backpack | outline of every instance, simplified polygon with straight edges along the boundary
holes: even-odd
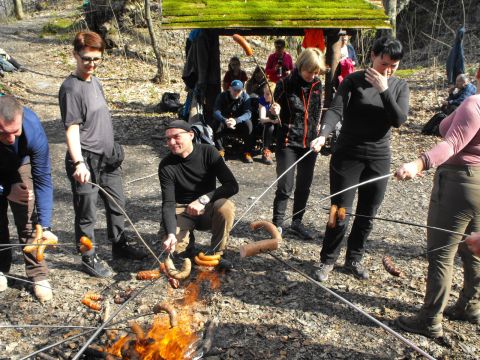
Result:
[[[444,112],[440,112],[436,114],[422,127],[421,133],[424,135],[428,135],[441,136],[439,131],[439,127],[442,120],[446,118],[447,116]]]
[[[162,95],[161,103],[160,101],[159,107],[161,111],[168,112],[176,112],[183,106],[180,102],[180,94],[176,93],[166,92]]]
[[[211,127],[207,124],[203,115],[203,106],[197,103],[196,105],[197,109],[197,119],[199,120],[191,124],[191,128],[195,135],[194,139],[194,143],[201,144],[205,144],[214,145],[213,135],[213,131]]]

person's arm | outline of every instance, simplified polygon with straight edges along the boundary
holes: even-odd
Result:
[[[38,125],[35,129],[35,133],[29,146],[31,169],[33,185],[33,189],[35,196],[35,204],[37,211],[39,224],[43,227],[50,227],[51,225],[53,202],[53,184],[51,174],[51,165],[49,151],[48,140],[39,119],[37,117]],[[36,116],[32,112],[32,116]]]
[[[214,105],[213,112],[214,118],[218,121],[224,124],[227,118],[223,116],[222,111],[224,104],[223,97],[222,93],[221,93],[217,95]]]
[[[213,159],[212,172],[214,173],[221,185],[214,190],[206,194],[209,198],[211,203],[215,201],[222,198],[228,198],[238,193],[239,189],[238,183],[233,174],[224,161],[217,152],[212,155]]]
[[[291,72],[292,71],[294,67],[293,65],[293,61],[292,57],[289,53],[285,53],[284,56],[284,64],[283,64],[286,69],[287,72]]]
[[[400,127],[407,120],[409,108],[409,88],[407,82],[401,81],[399,93],[396,99],[395,99],[389,88],[379,94],[382,100],[386,114],[387,114],[386,119],[390,124],[392,126],[396,128]]]
[[[170,174],[166,170],[161,163],[158,171],[161,188],[162,202],[162,219],[165,229],[167,235],[176,233],[176,229],[177,223],[175,211],[176,206],[175,193],[175,188],[174,177]]]
[[[480,130],[480,123],[478,120],[480,117],[479,103],[475,99],[467,98],[456,111],[443,120],[441,123],[450,124],[443,141],[438,144],[424,154],[427,169],[438,166],[465,148]]]
[[[347,77],[342,82],[339,87],[325,116],[321,124],[320,132],[320,136],[326,138],[334,130],[337,123],[342,120],[343,114],[344,106],[349,100],[349,98],[353,84],[352,80]]]
[[[475,94],[476,93],[476,89],[473,85],[468,87],[468,85],[460,91],[459,92],[456,96],[453,96],[449,103],[453,105],[458,106],[466,99],[470,96]]]
[[[356,66],[358,63],[358,61],[356,53],[354,47],[350,44],[347,45],[349,52],[349,56],[352,61],[354,66]]]
[[[87,167],[84,161],[81,149],[80,135],[79,126],[78,124],[73,124],[68,127],[66,131],[66,137],[67,147],[71,158],[74,165],[75,169],[73,176],[78,183],[84,184],[90,180],[90,172]]]
[[[239,116],[235,118],[236,123],[238,124],[247,121],[251,119],[251,101],[247,94],[244,92],[242,95],[241,103],[240,114]]]
[[[275,59],[275,54],[271,54],[268,58],[265,69],[265,72],[269,79],[275,78],[276,74],[276,63],[274,57]]]

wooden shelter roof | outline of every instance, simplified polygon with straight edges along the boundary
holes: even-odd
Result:
[[[384,10],[381,0],[162,0],[162,27],[169,29],[209,28],[216,29],[249,29],[253,30],[262,28],[291,29],[318,28],[328,29],[349,28],[390,28],[390,24]]]

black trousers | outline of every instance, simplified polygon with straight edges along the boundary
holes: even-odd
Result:
[[[102,192],[96,187],[90,184],[81,184],[72,177],[75,170],[72,162],[68,153],[65,160],[67,175],[71,183],[71,187],[73,195],[73,204],[75,215],[75,239],[78,248],[79,242],[81,236],[86,236],[91,239],[95,246],[95,241],[94,230],[97,217],[97,200],[99,193],[106,211],[107,231],[107,235],[110,241],[114,244],[120,242],[124,229],[124,216],[120,209]],[[109,193],[122,208],[125,208],[125,200],[123,188],[121,166],[113,169],[106,165],[103,161],[103,157],[95,154],[83,151],[83,155],[86,165],[90,172],[91,176],[90,181],[99,185]],[[86,255],[93,255],[95,249],[95,247]]]
[[[273,142],[274,131],[275,129],[275,125],[271,123],[268,123],[263,125],[263,148],[265,148],[269,149],[271,146]]]
[[[272,222],[277,226],[282,226],[284,219],[288,201],[293,189],[295,181],[295,186],[293,210],[293,220],[301,220],[305,212],[305,209],[309,195],[312,181],[317,154],[312,152],[301,161],[278,181],[273,206],[273,218]],[[276,155],[276,171],[277,177],[283,173],[289,167],[309,150],[308,148],[292,147],[277,148]],[[295,170],[297,170],[296,179],[295,176]]]
[[[35,230],[34,225],[37,221],[37,215],[35,209],[35,197],[29,201],[26,205],[20,204],[10,201],[6,197],[2,196],[0,198],[0,244],[9,244],[10,240],[9,225],[7,213],[9,205],[12,212],[19,240],[23,244],[32,243],[35,237]],[[32,254],[22,252],[26,268],[26,274],[28,278],[34,281],[47,280],[48,268],[45,260],[38,262]],[[0,247],[0,272],[9,273],[12,262],[12,248],[4,247]],[[22,181],[29,189],[33,189],[33,181],[31,171],[31,164],[27,163],[19,167],[18,172]]]
[[[244,152],[252,152],[253,148],[253,142],[254,138],[253,131],[253,125],[251,119],[236,125],[235,129],[231,129],[227,127],[225,123],[220,121],[214,120],[212,124],[212,128],[214,133],[215,146],[216,146],[218,150],[224,150],[223,143],[223,137],[227,134],[233,134],[240,137],[243,141],[244,145]]]
[[[344,152],[335,152],[332,156],[330,163],[330,189],[332,194],[356,184],[389,173],[390,165],[390,158],[373,160],[353,158]],[[337,195],[331,199],[331,204],[346,208],[347,212],[351,212],[352,206],[356,192],[358,191],[358,197],[356,213],[369,216],[375,216],[379,207],[383,201],[389,178],[385,178]],[[361,217],[355,217],[347,242],[347,252],[346,257],[347,261],[360,261],[363,256],[365,244],[373,226],[373,220]],[[321,263],[334,264],[339,254],[349,221],[349,215],[342,221],[337,221],[336,226],[332,228],[327,227],[320,256]]]

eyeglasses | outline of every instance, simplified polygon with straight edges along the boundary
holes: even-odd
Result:
[[[186,134],[190,132],[186,131],[181,131],[183,132],[179,132],[174,135],[170,136],[165,136],[166,141],[168,142],[172,139],[176,140],[176,141],[180,139],[182,134]]]
[[[79,56],[82,61],[84,65],[86,65],[92,62],[95,64],[98,64],[102,62],[103,58],[101,57],[91,57],[83,56],[79,55]]]

